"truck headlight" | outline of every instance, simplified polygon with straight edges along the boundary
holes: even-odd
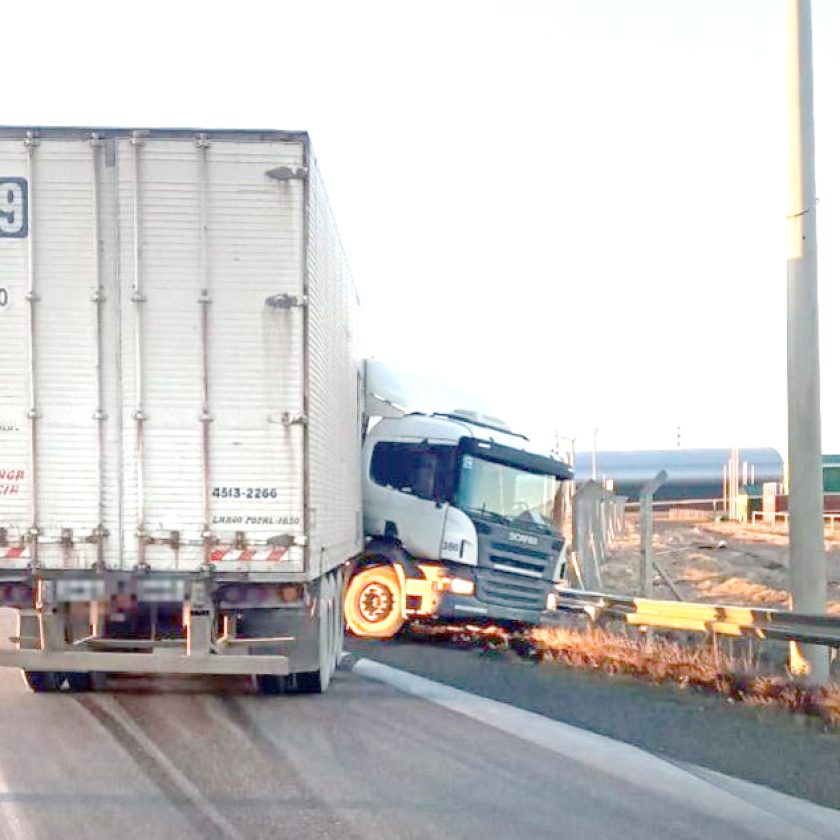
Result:
[[[450,578],[449,590],[454,594],[469,596],[474,594],[475,590],[475,584],[472,580],[460,578]]]
[[[556,593],[550,591],[547,596],[546,603],[546,610],[556,610],[559,605],[559,599]]]

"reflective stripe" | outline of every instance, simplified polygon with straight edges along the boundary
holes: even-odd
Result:
[[[264,561],[277,562],[283,559],[289,551],[288,547],[273,547],[260,550],[252,549],[245,549],[239,550],[229,547],[220,547],[213,550],[210,555],[211,563],[230,562],[259,562]]]

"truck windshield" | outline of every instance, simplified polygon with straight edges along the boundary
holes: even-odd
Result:
[[[554,523],[559,521],[562,495],[560,482],[555,476],[534,473],[515,467],[483,459],[474,455],[463,455],[455,499],[456,506],[466,511],[526,527],[554,530]]]

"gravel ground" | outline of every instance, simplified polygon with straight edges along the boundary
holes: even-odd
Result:
[[[654,522],[654,555],[686,600],[720,603],[750,603],[769,607],[788,606],[789,555],[787,534],[781,530],[729,522],[679,522],[658,514]],[[602,573],[605,591],[623,594],[638,594],[639,566],[640,562],[638,516],[630,513],[627,517],[624,531],[608,550]],[[826,550],[829,611],[840,614],[840,533],[826,533]],[[673,597],[662,581],[656,578],[655,597],[667,598]]]

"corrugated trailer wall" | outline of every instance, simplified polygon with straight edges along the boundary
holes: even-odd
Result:
[[[208,563],[220,571],[318,575],[320,566],[341,562],[358,544],[358,433],[343,426],[355,404],[356,374],[348,300],[351,284],[333,227],[316,172],[307,216],[307,136],[274,132],[149,132],[46,130],[31,144],[22,130],[0,132],[0,232],[0,469],[0,566],[26,565],[35,552],[40,564],[56,568],[89,568],[99,559],[110,567],[192,571]],[[306,535],[304,476],[316,514]],[[304,350],[307,317],[312,372],[306,389]],[[315,536],[317,561],[305,569],[306,543]],[[305,389],[314,408],[305,417]],[[305,285],[311,286],[309,308],[304,307]],[[13,224],[26,216],[24,235]],[[308,436],[311,464],[304,464]]]
[[[224,570],[303,570],[303,545],[277,545],[275,560],[269,539],[303,537],[303,431],[282,419],[302,411],[303,375],[302,310],[267,307],[266,300],[275,295],[301,296],[303,280],[303,184],[297,181],[279,181],[266,174],[277,167],[301,167],[304,143],[213,139],[139,137],[118,140],[120,253],[120,272],[127,294],[123,295],[123,548],[124,562],[149,564],[152,568],[192,568],[208,559]],[[205,545],[205,521],[212,536],[211,545]]]
[[[27,432],[27,391],[28,365],[21,361],[27,355],[27,284],[26,280],[28,219],[27,169],[26,158],[19,148],[0,140],[0,512],[0,537],[0,563],[6,567],[25,567],[29,562],[28,552],[19,543],[22,537],[18,529],[25,529],[30,520],[29,475],[30,463]]]
[[[355,290],[320,174],[313,157],[309,170],[307,274],[308,279],[309,317],[308,411],[309,415],[309,530],[313,565],[325,572],[362,548],[362,524],[360,471],[362,382],[360,364],[354,340],[358,303]]]
[[[13,139],[0,139],[0,196],[3,200],[6,225],[0,233],[0,280],[7,303],[0,311],[0,458],[6,478],[0,480],[0,527],[5,528],[5,546],[0,546],[0,563],[8,568],[14,555],[23,566],[33,561],[49,566],[92,565],[106,549],[97,536],[105,531],[119,533],[116,506],[107,502],[117,496],[118,464],[103,457],[105,449],[115,447],[115,427],[102,419],[116,410],[115,391],[116,353],[102,354],[105,343],[115,348],[118,314],[115,297],[97,294],[98,274],[106,275],[108,254],[100,244],[98,202],[109,193],[108,185],[99,176],[99,149],[88,142],[59,138],[43,141],[21,135]]]

